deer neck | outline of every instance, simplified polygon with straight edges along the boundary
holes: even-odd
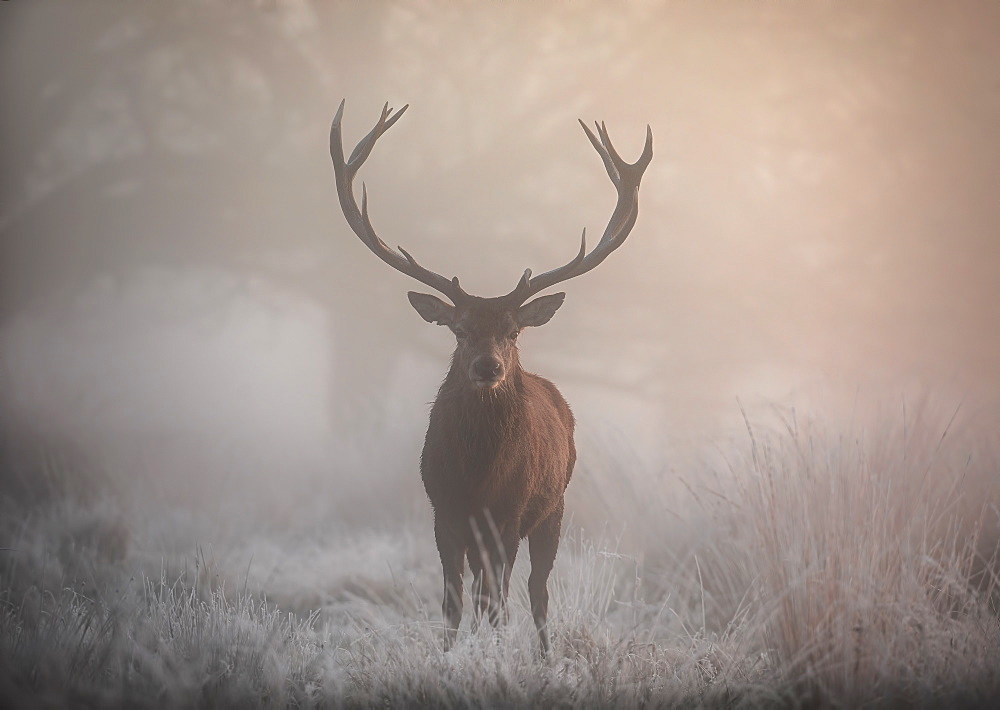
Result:
[[[465,380],[465,386],[460,389],[452,403],[453,428],[458,441],[459,458],[464,461],[463,468],[471,475],[481,475],[491,470],[496,460],[510,447],[512,442],[522,437],[525,420],[525,406],[523,384],[523,372],[518,365],[507,376],[501,385],[492,390],[477,390],[468,384],[468,377],[464,372],[460,374]]]

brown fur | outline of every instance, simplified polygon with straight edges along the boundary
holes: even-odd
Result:
[[[444,573],[443,613],[447,627],[446,647],[452,644],[462,615],[462,577],[466,558],[474,574],[475,624],[486,611],[494,626],[505,616],[511,569],[521,540],[527,537],[532,566],[529,582],[529,597],[543,652],[548,652],[546,583],[556,555],[564,506],[563,497],[575,464],[574,421],[570,408],[552,383],[521,368],[517,347],[509,333],[518,327],[518,311],[492,299],[473,299],[454,313],[447,312],[443,323],[466,335],[459,342],[449,370],[433,406],[421,459],[422,480],[434,511],[436,538]],[[483,356],[493,357],[503,366],[502,380],[492,389],[476,389],[471,373],[474,362]],[[561,303],[560,297],[544,297]]]

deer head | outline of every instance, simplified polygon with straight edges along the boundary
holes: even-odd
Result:
[[[590,141],[601,157],[607,172],[617,190],[617,203],[602,237],[595,248],[588,253],[584,228],[579,253],[566,264],[536,276],[527,268],[512,292],[502,296],[485,298],[468,294],[461,287],[457,277],[448,279],[422,266],[402,247],[392,251],[375,233],[368,215],[366,188],[363,184],[361,207],[357,205],[353,190],[353,179],[378,139],[403,115],[408,105],[394,113],[386,104],[376,125],[358,144],[347,161],[344,157],[341,126],[345,101],[342,101],[332,124],[330,146],[340,204],[350,226],[365,245],[384,262],[446,296],[450,304],[430,294],[408,292],[409,302],[425,321],[448,327],[458,340],[453,365],[467,374],[469,386],[477,390],[491,390],[502,386],[509,374],[516,371],[519,365],[516,343],[518,335],[524,327],[543,325],[550,320],[565,298],[562,292],[527,300],[543,290],[592,270],[625,241],[637,219],[639,185],[644,172],[652,158],[652,133],[648,125],[644,148],[638,160],[631,164],[624,161],[615,150],[603,123],[596,124],[597,135],[580,121]]]
[[[457,343],[453,359],[455,368],[468,374],[468,381],[476,390],[493,389],[503,384],[508,373],[515,371],[519,364],[517,342],[518,335],[524,327],[542,325],[550,320],[565,298],[564,292],[540,297],[521,307],[502,298],[481,298],[470,296],[453,306],[432,295],[410,291],[408,295],[410,303],[426,321],[449,327],[456,337]]]

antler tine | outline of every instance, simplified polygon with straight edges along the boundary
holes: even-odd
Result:
[[[386,103],[375,126],[355,147],[349,160],[345,161],[342,138],[342,118],[346,100],[342,100],[331,126],[330,151],[335,173],[339,200],[346,219],[354,232],[369,249],[384,262],[395,269],[442,293],[455,303],[468,296],[460,287],[457,277],[450,280],[420,265],[413,257],[400,247],[398,253],[386,245],[377,235],[370,221],[366,185],[362,185],[362,202],[360,210],[353,194],[353,178],[370,154],[376,142],[404,113],[408,105],[394,112]]]
[[[383,106],[381,117],[376,125],[358,144],[352,153],[348,161],[348,166],[355,172],[368,157],[378,138],[399,119],[408,108],[408,103],[393,114],[387,103]]]
[[[600,139],[596,136],[582,120],[578,121],[584,130],[590,141],[601,157],[609,176],[617,187],[620,182],[620,177],[610,151],[607,146],[611,144],[603,123],[595,123]],[[615,152],[615,157],[622,162]]]
[[[608,174],[616,188],[618,195],[617,203],[607,226],[598,244],[590,253],[586,253],[586,231],[584,229],[580,252],[566,264],[534,277],[527,271],[514,290],[505,297],[521,304],[531,296],[558,283],[578,276],[594,268],[623,243],[631,231],[638,217],[638,193],[641,179],[652,158],[652,129],[647,125],[646,141],[642,153],[636,162],[631,164],[624,161],[614,148],[604,123],[596,123],[596,136],[581,119],[580,123],[592,144],[602,159]]]

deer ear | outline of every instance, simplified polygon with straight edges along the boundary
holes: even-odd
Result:
[[[519,308],[517,314],[517,322],[520,327],[533,326],[540,326],[548,322],[564,301],[565,293],[561,292],[540,297]]]
[[[454,322],[455,308],[435,296],[411,291],[407,293],[409,302],[422,318],[429,323],[436,323],[440,325],[450,325]]]

